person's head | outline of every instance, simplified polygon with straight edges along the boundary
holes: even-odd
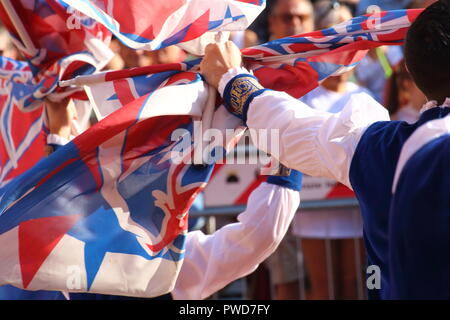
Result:
[[[395,114],[398,111],[405,106],[409,106],[417,110],[421,108],[426,101],[426,98],[422,92],[418,89],[406,67],[403,59],[400,63],[393,68],[393,72],[386,87],[385,100],[385,105],[391,115]]]
[[[269,18],[269,22],[270,32],[273,39],[277,39],[289,36],[310,32],[314,31],[313,7],[310,0],[276,0],[276,2],[273,6]]]
[[[314,7],[315,17],[315,28],[316,30],[329,28],[333,26],[349,20],[353,17],[352,13],[350,9],[346,4],[342,4],[338,1],[334,0],[320,0],[315,3]]]
[[[424,10],[412,25],[407,34],[405,45],[405,59],[407,67],[418,88],[426,95],[429,100],[436,100],[440,103],[443,103],[446,97],[450,96],[450,0],[440,0]]]
[[[149,64],[163,64],[178,63],[183,61],[187,57],[183,50],[176,46],[170,46],[165,48],[154,51],[144,53],[149,60]]]

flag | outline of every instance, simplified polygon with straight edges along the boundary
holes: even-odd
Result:
[[[111,32],[127,46],[136,49],[154,50],[194,40],[208,32],[245,30],[265,7],[265,0],[173,0],[169,1],[153,0],[61,0],[66,4],[107,27]]]
[[[0,282],[31,290],[65,290],[148,297],[161,295],[172,290],[183,258],[189,208],[196,196],[205,186],[213,166],[193,166],[184,161],[174,163],[172,153],[180,150],[180,142],[189,141],[181,157],[191,157],[191,137],[173,139],[172,134],[177,129],[189,137],[193,132],[193,117],[201,117],[208,93],[198,74],[188,73],[183,77],[179,74],[163,88],[153,91],[121,108],[8,184],[0,199],[0,243],[9,243],[9,248],[0,253]],[[159,103],[162,99],[168,103],[177,101],[186,86],[197,86],[189,89],[197,94],[187,103],[190,107]],[[168,114],[168,105],[173,107]]]
[[[106,28],[89,18],[75,12],[69,8],[61,0],[32,0],[22,1],[0,0],[0,19],[12,37],[13,42],[26,59],[34,66],[43,68],[52,64],[58,60],[74,53],[89,51],[100,61],[103,56],[102,51],[106,49],[111,35]]]
[[[21,61],[0,57],[0,190],[14,178],[29,169],[44,156],[45,134],[42,129],[45,117],[42,106],[43,99],[48,96],[55,101],[74,94],[77,90],[58,87],[58,81],[79,75],[88,74],[104,66],[112,55],[107,45],[110,34],[104,27],[91,20],[79,19],[79,29],[71,29],[68,25],[72,14],[58,1],[54,0],[9,1],[4,0],[0,1],[0,19],[10,33],[14,43],[26,61]]]
[[[264,87],[280,91],[284,91],[296,98],[299,98],[317,87],[322,81],[331,76],[339,75],[352,69],[364,58],[368,50],[385,45],[402,45],[407,32],[412,23],[424,9],[411,9],[380,12],[357,17],[327,29],[316,31],[310,33],[279,39],[261,45],[241,50],[247,65],[254,73]]]

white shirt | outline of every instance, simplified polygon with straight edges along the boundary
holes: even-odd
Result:
[[[278,130],[280,139],[278,149],[272,144],[267,143],[262,139],[253,139],[259,149],[271,154],[287,167],[295,169],[309,175],[335,179],[350,188],[349,173],[351,162],[357,146],[366,129],[372,124],[378,121],[390,121],[388,111],[371,97],[364,93],[355,94],[349,100],[341,112],[335,114],[313,109],[285,93],[269,90],[254,98],[249,107],[247,117],[247,124],[250,129],[269,129]],[[219,85],[219,92],[223,95],[225,86],[234,76],[247,71],[239,68],[229,70],[222,78]]]
[[[346,82],[346,91],[342,93],[331,91],[327,89],[321,85],[308,93],[299,100],[314,109],[328,112],[333,113],[337,113],[341,111],[347,103],[351,96],[355,94],[361,93],[365,93],[370,95],[370,92],[354,83],[350,82]]]
[[[172,296],[175,300],[188,299],[204,299],[221,289],[233,281],[249,274],[255,270],[259,264],[271,255],[284,237],[300,203],[299,192],[273,184],[263,183],[251,194],[247,204],[247,210],[238,216],[238,222],[226,225],[211,235],[206,235],[200,231],[189,232],[187,236],[184,260]]]
[[[303,210],[296,215],[294,219],[293,228],[295,234],[302,238],[333,239],[340,239],[359,238],[363,236],[362,219],[358,209],[342,209],[340,210],[333,209],[320,211],[312,210]],[[331,113],[337,113],[341,111],[349,101],[352,96],[357,95],[356,97],[364,97],[362,93],[370,95],[369,91],[351,82],[346,82],[346,91],[342,93],[331,91],[321,85],[304,96],[299,100],[314,109],[324,111]],[[365,103],[363,99],[360,103]]]

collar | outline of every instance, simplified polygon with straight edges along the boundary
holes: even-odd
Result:
[[[433,100],[428,102],[421,108],[420,112],[421,114],[426,111],[433,108],[438,106],[438,105],[437,101]],[[450,107],[450,98],[446,98],[445,102],[444,103],[441,107]]]

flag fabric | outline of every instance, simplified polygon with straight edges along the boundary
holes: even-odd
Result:
[[[35,110],[27,112],[21,112],[16,103],[24,96],[26,87],[23,83],[31,80],[31,72],[29,64],[2,57],[0,61],[0,119],[1,123],[0,128],[0,189],[15,177],[32,167],[37,161],[43,157],[44,150],[43,147],[42,117],[43,115],[41,110]],[[32,143],[36,140],[41,140],[41,143]],[[16,91],[13,87],[15,83],[23,85],[16,85]],[[24,123],[24,126],[19,126],[18,123]]]
[[[33,66],[42,68],[51,65],[58,60],[74,53],[89,51],[99,58],[103,56],[101,52],[106,49],[104,43],[108,43],[111,34],[106,28],[91,19],[75,12],[60,0],[25,0],[16,1],[8,0],[0,0],[0,19],[12,37],[13,42],[23,55]]]
[[[299,98],[318,86],[320,82],[331,76],[338,75],[354,68],[362,59],[370,49],[385,45],[402,45],[409,27],[424,9],[412,9],[380,12],[357,17],[327,29],[281,39],[275,40],[265,44],[242,50],[243,55],[247,64],[264,87],[280,91],[285,91],[294,97]]]
[[[154,50],[193,40],[208,32],[245,30],[265,7],[265,0],[173,0],[169,1],[153,0],[61,0],[67,4],[105,26],[119,39],[127,46],[136,49]]]
[[[146,94],[122,107],[14,180],[7,186],[0,199],[0,243],[9,243],[9,249],[2,251],[0,261],[0,282],[31,290],[61,290],[148,297],[157,296],[171,291],[182,263],[187,225],[188,211],[197,194],[205,187],[214,165],[192,165],[182,159],[191,157],[194,150],[193,140],[194,128],[193,119],[202,117],[209,93],[199,74],[192,72],[182,72],[169,77],[161,85],[156,78],[151,81],[158,90],[147,89]],[[172,161],[174,152],[181,155],[179,163]],[[172,136],[175,130],[182,131],[176,138]],[[190,97],[183,94],[188,91],[194,92]]]
[[[89,19],[74,20],[74,24],[79,21],[78,29],[70,29],[68,23],[72,15],[59,1],[53,0],[12,1],[2,0],[0,4],[0,19],[10,33],[15,45],[26,61],[18,61],[0,57],[0,190],[14,178],[32,167],[44,155],[45,135],[43,130],[44,116],[42,105],[43,99],[47,97],[55,101],[74,94],[76,90],[58,88],[58,81],[79,75],[88,74],[102,67],[112,56],[108,47],[110,33],[102,26]]]
[[[66,83],[85,86],[90,99],[102,120],[52,155],[8,184],[0,195],[0,243],[10,243],[0,256],[0,282],[31,290],[62,290],[151,297],[169,292],[173,287],[183,259],[188,210],[196,195],[204,188],[211,174],[213,164],[201,165],[173,161],[173,156],[183,149],[182,157],[191,158],[196,149],[192,137],[195,133],[195,119],[200,119],[213,129],[237,128],[240,121],[226,112],[222,105],[216,109],[214,95],[197,72],[199,60],[186,63],[147,67],[78,77]],[[242,51],[250,68],[264,85],[272,89],[285,91],[298,98],[315,87],[328,76],[335,75],[354,67],[368,49],[385,44],[401,44],[409,26],[420,11],[383,12],[372,22],[373,16],[360,17],[330,29],[275,41]]]

